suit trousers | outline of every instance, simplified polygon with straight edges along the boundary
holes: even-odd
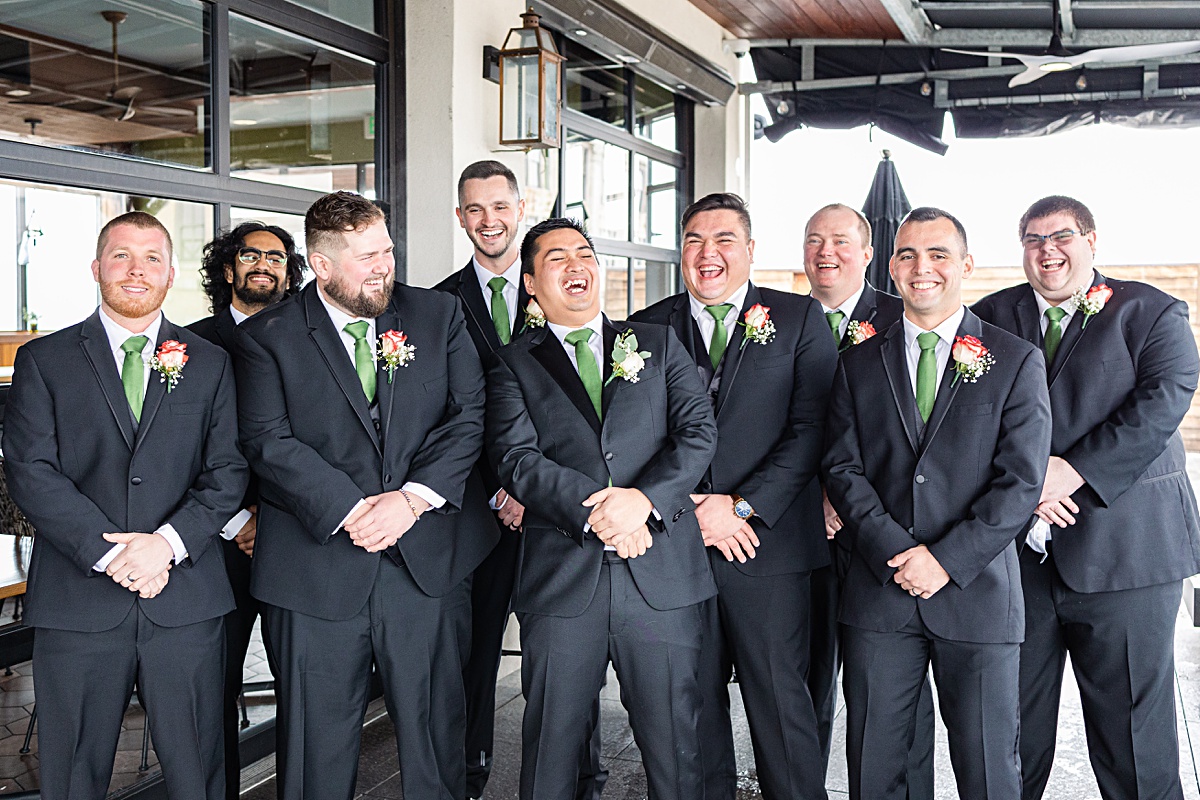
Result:
[[[594,597],[582,614],[572,618],[529,613],[519,613],[522,644],[522,683],[526,704],[522,735],[521,800],[561,800],[575,796],[579,773],[595,724],[595,708],[610,659],[618,676],[621,696],[646,771],[649,800],[695,800],[703,796],[698,725],[700,702],[698,678],[702,634],[700,604],[665,611],[651,608],[642,597],[624,560],[607,551]]]
[[[830,547],[832,562],[830,566],[813,570],[811,574],[812,613],[810,666],[807,681],[814,703],[824,769],[827,775],[838,696],[837,681],[842,664],[842,657],[839,625],[837,621],[841,579],[848,567],[849,553],[831,540]],[[934,800],[934,770],[933,759],[935,736],[935,723],[931,684],[928,675],[922,685],[917,711],[918,716],[914,742],[908,757],[907,800]]]
[[[973,800],[1015,800],[1020,796],[1021,768],[1018,753],[1018,695],[1019,645],[1014,643],[978,643],[943,640],[932,634],[925,626],[918,609],[902,628],[894,632],[878,632],[842,625],[844,655],[843,689],[847,710],[847,756],[850,797],[855,800],[903,800],[906,794],[908,758],[916,734],[921,690],[931,662],[942,716],[948,731],[950,756],[959,796]]]
[[[82,632],[37,628],[33,656],[35,690],[38,709],[38,751],[42,797],[46,800],[103,800],[108,792],[122,720],[136,681],[169,796],[174,800],[221,800],[224,796],[224,768],[222,751],[220,704],[224,654],[223,621],[221,617],[175,628],[153,624],[142,611],[142,604],[155,602],[138,600],[120,625],[103,632]],[[93,580],[108,580],[108,576],[98,575]]]
[[[1183,587],[1180,582],[1112,592],[1076,593],[1063,584],[1055,566],[1052,541],[1048,559],[1026,547],[1021,554],[1022,581],[1025,595],[1026,639],[1020,650],[1021,753],[1023,768],[1023,797],[1029,800],[1041,799],[1050,773],[1054,754],[1063,670],[1068,652],[1080,692],[1090,759],[1102,797],[1106,800],[1157,800],[1182,798],[1174,686],[1174,630]]]
[[[702,715],[706,769],[710,749],[714,749],[715,765],[723,773],[717,781],[706,780],[706,800],[733,799],[734,784],[729,775],[733,741],[723,734],[711,738],[707,732],[730,730],[728,683],[735,666],[749,726],[759,786],[765,800],[819,800],[826,797],[814,705],[805,679],[809,670],[810,630],[810,572],[765,576],[747,576],[713,549],[711,564],[719,595],[706,603],[705,659],[701,669],[704,704]]]
[[[395,729],[404,796],[426,800],[461,800],[465,792],[464,736],[466,711],[461,671],[470,636],[470,588],[467,580],[442,597],[430,597],[420,590],[406,567],[383,556],[368,601],[356,615],[347,620],[326,620],[264,603],[264,627],[281,671],[277,683],[277,769],[280,800],[350,800],[354,795],[363,720],[368,700],[372,663],[381,681],[387,708]]]

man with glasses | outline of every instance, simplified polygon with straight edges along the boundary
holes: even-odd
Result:
[[[202,285],[210,301],[212,315],[189,325],[189,329],[235,356],[236,325],[272,304],[299,291],[303,275],[304,259],[296,250],[293,238],[281,228],[247,221],[205,245],[201,269]],[[221,534],[227,572],[237,607],[225,617],[225,642],[224,727],[226,800],[237,800],[240,789],[239,715],[238,699],[241,692],[243,665],[255,622],[259,615],[259,603],[250,595],[251,559],[257,527],[257,482],[252,474],[240,512],[227,523]],[[268,662],[274,675],[274,660],[268,650]]]
[[[1185,303],[1143,283],[1106,279],[1093,266],[1098,232],[1089,208],[1074,198],[1053,195],[1035,202],[1019,220],[1027,283],[988,296],[973,307],[979,316],[1039,346],[1045,354],[1053,419],[1052,449],[1035,521],[1025,536],[1020,566],[1025,598],[1026,637],[1021,650],[1020,687],[1023,798],[1041,798],[1051,771],[1065,658],[1069,653],[1080,692],[1092,766],[1103,798],[1182,798],[1174,694],[1174,633],[1183,579],[1200,571],[1200,534],[1179,426],[1195,392],[1200,365]]]

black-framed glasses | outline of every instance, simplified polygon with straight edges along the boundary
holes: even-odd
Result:
[[[1041,247],[1044,242],[1048,240],[1054,244],[1059,246],[1068,244],[1077,236],[1081,236],[1085,235],[1083,232],[1071,229],[1063,229],[1046,235],[1042,235],[1029,233],[1021,238],[1021,242],[1026,249],[1035,249]]]
[[[240,262],[246,265],[253,265],[264,259],[272,266],[282,266],[286,265],[288,258],[285,252],[278,250],[263,251],[253,247],[247,246],[241,248],[238,252],[237,257]]]

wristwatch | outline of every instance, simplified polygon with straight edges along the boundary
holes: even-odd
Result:
[[[733,512],[739,519],[744,520],[748,519],[755,514],[754,510],[750,503],[739,495],[735,493],[731,495],[733,502]]]

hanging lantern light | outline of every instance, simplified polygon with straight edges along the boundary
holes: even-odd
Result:
[[[559,117],[562,55],[556,49],[551,32],[539,26],[539,15],[530,9],[522,15],[523,27],[511,29],[499,54],[500,74],[500,144],[508,146],[555,148],[559,147]]]

